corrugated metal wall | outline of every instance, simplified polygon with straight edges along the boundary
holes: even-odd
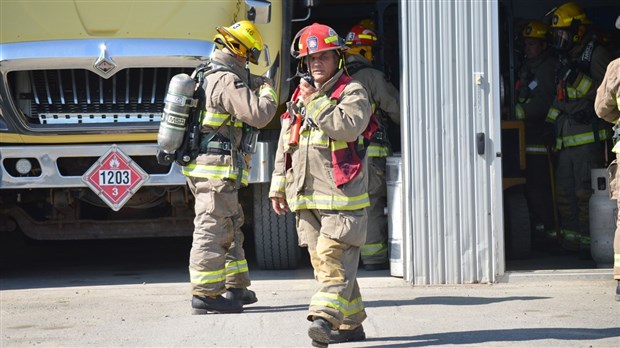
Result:
[[[403,114],[402,131],[403,136],[402,151],[404,231],[404,279],[414,284],[446,284],[492,282],[504,271],[501,183],[501,162],[496,153],[500,152],[498,1],[431,0],[402,0],[400,4],[401,28],[401,97]],[[479,135],[485,148],[483,154],[478,153],[477,139]]]

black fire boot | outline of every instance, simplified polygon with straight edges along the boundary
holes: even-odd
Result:
[[[250,290],[246,288],[229,288],[223,296],[230,300],[235,300],[239,301],[243,305],[248,305],[257,302],[257,297],[254,291]]]
[[[620,301],[620,280],[617,281],[617,286],[615,295],[615,299],[616,301]]]
[[[210,313],[241,313],[243,310],[243,306],[239,301],[231,300],[227,299],[220,295],[216,297],[202,296],[198,296],[194,295],[192,298],[192,315],[200,315]]]
[[[349,342],[362,341],[366,339],[366,336],[363,328],[361,325],[351,330],[332,330],[330,337],[330,343],[338,343]]]
[[[322,318],[318,317],[314,317],[314,319],[308,330],[308,334],[312,341],[312,346],[321,348],[328,347],[330,340],[331,328],[331,324],[326,320]]]

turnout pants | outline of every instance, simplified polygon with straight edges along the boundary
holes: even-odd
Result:
[[[608,169],[609,177],[610,194],[611,198],[617,200],[618,208],[620,212],[620,181],[617,175],[618,164],[616,158],[611,164]],[[617,214],[616,228],[615,230],[613,246],[614,254],[614,261],[613,276],[615,280],[620,280],[620,214]]]
[[[364,265],[388,263],[387,231],[387,217],[385,214],[385,208],[387,204],[386,163],[386,158],[380,157],[368,157],[369,169],[369,181],[368,186],[370,202],[370,206],[368,209],[368,225],[365,244],[361,248],[361,258]]]
[[[243,212],[238,200],[238,194],[234,181],[226,180],[188,177],[188,185],[195,198],[195,213],[193,239],[189,262],[189,271],[193,295],[216,296],[224,293],[227,288],[244,288],[250,285],[248,267],[243,248],[244,235],[241,230],[244,220]]]
[[[603,167],[603,152],[600,143],[591,143],[573,147],[564,148],[557,153],[556,188],[556,200],[561,222],[562,246],[569,250],[590,249],[589,230],[589,200],[593,193],[591,186],[591,169]]]
[[[533,220],[544,225],[546,231],[554,231],[555,229],[553,206],[553,198],[552,196],[549,160],[546,154],[526,154],[526,194],[530,215],[534,218]]]
[[[359,287],[356,278],[360,254],[360,247],[365,241],[367,214],[364,209],[352,211],[314,210],[303,209],[296,212],[297,226],[300,245],[307,245],[310,258],[319,287],[311,299],[307,319],[312,321],[314,317],[320,317],[330,322],[333,329],[351,330],[361,325],[367,316],[364,307]]]

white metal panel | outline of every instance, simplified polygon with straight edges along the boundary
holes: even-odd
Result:
[[[501,179],[501,162],[496,155],[500,150],[498,6],[496,1],[410,1],[400,1],[401,30],[401,99],[403,114],[402,128],[403,140],[402,144],[404,228],[404,279],[415,284],[442,284],[492,282],[504,272]],[[477,154],[476,137],[480,132],[484,137],[485,153]]]

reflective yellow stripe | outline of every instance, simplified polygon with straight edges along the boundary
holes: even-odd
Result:
[[[387,245],[382,243],[379,243],[375,244],[366,244],[361,247],[361,255],[364,256],[371,256],[382,255],[387,254]]]
[[[306,108],[306,114],[311,117],[320,113],[328,106],[336,103],[336,101],[331,100],[326,96],[322,96],[316,99],[315,99],[308,104]]]
[[[562,235],[565,240],[572,242],[576,242],[580,240],[582,238],[581,237],[577,232],[573,230],[563,229],[561,232]]]
[[[578,92],[578,97],[582,97],[586,95],[590,89],[592,85],[593,82],[591,78],[584,74],[582,78],[576,88]]]
[[[545,121],[548,122],[552,123],[555,122],[560,113],[560,110],[556,108],[551,107],[548,112]]]
[[[203,110],[201,113],[201,124],[205,126],[214,127],[220,127],[225,120],[230,116],[230,114],[222,113],[214,113]],[[241,128],[243,124],[241,121],[234,121],[234,127]],[[231,121],[227,121],[226,125],[231,125]]]
[[[348,143],[343,141],[333,140],[332,141],[330,145],[331,150],[334,151],[340,150],[348,148]]]
[[[370,145],[367,150],[366,154],[370,157],[388,157],[390,154],[390,150],[389,148],[385,146],[375,145]]]
[[[582,145],[592,143],[596,141],[593,132],[586,132],[588,133],[583,133],[569,136],[565,136],[560,139],[560,145],[566,147],[570,147]],[[600,140],[605,140],[610,138],[609,130],[605,129],[602,129],[598,132]]]
[[[190,267],[189,269],[190,279],[191,283],[200,285],[221,282],[225,281],[226,277],[224,269],[213,271],[201,271],[195,270]]]
[[[522,105],[519,103],[515,105],[515,115],[516,119],[521,120],[525,119],[525,112]]]
[[[367,39],[375,41],[377,40],[377,37],[376,37],[372,35],[364,34],[360,34],[357,36],[361,39]]]
[[[326,307],[336,309],[345,316],[351,316],[364,310],[363,300],[359,297],[349,302],[345,299],[339,295],[330,293],[322,292],[318,292],[311,297],[310,306]]]
[[[260,97],[271,96],[277,105],[278,103],[278,99],[277,95],[275,91],[272,87],[268,85],[264,85],[261,89],[259,95]]]
[[[620,266],[620,253],[615,253],[614,256],[614,268],[619,268]]]
[[[571,99],[579,99],[584,97],[587,93],[592,85],[592,79],[586,75],[581,72],[578,77],[579,79],[576,87],[570,87],[572,86],[567,87],[567,96]]]
[[[319,145],[323,147],[327,147],[329,143],[329,137],[322,131],[318,129],[310,129],[310,131],[307,127],[304,131],[300,132],[300,141],[314,145]]]
[[[336,35],[328,37],[327,36],[324,40],[324,42],[328,44],[330,43],[338,40],[338,36]]]
[[[341,210],[358,210],[370,206],[368,194],[366,193],[355,197],[351,197],[330,195],[300,195],[296,196],[294,201],[289,203],[291,210],[295,211],[301,209],[318,209]]]
[[[270,186],[270,192],[285,192],[285,186],[286,180],[284,176],[277,176],[273,175],[272,178]]]
[[[228,179],[237,180],[237,176],[238,172],[233,166],[228,166],[224,165],[220,166],[212,165],[200,165],[195,163],[191,163],[188,165],[182,167],[182,173],[187,176],[194,177],[206,178],[215,179]],[[243,170],[241,184],[247,184],[247,180],[248,172],[245,170]]]
[[[226,270],[225,272],[227,276],[241,273],[248,272],[249,270],[246,259],[242,259],[244,260],[233,261],[235,262],[230,262],[226,264]]]

